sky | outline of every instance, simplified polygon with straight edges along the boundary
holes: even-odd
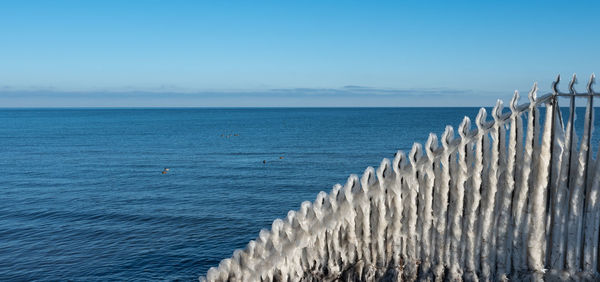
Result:
[[[600,69],[600,1],[249,1],[59,1],[24,1],[0,1],[0,107],[179,107],[400,106],[492,106],[498,98],[509,100],[515,90],[527,92],[535,81],[539,82],[541,92],[549,92],[552,80],[560,73],[565,79],[576,73],[580,76],[578,87],[583,90],[590,74]]]

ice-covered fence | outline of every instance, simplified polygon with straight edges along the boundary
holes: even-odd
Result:
[[[298,211],[290,211],[285,219],[274,220],[271,230],[262,230],[256,240],[250,241],[245,250],[238,250],[199,280],[218,281],[314,281],[340,280],[344,281],[457,280],[559,280],[570,279],[598,280],[598,251],[600,219],[600,165],[598,156],[594,159],[590,145],[593,126],[593,105],[594,95],[592,74],[585,93],[577,93],[574,88],[576,76],[570,81],[568,94],[558,91],[559,76],[553,84],[553,93],[538,97],[536,84],[529,93],[529,103],[518,105],[519,95],[516,91],[508,111],[504,112],[502,102],[498,101],[488,121],[485,109],[481,108],[472,129],[470,119],[465,117],[455,137],[453,127],[447,126],[439,141],[435,134],[431,134],[425,145],[415,144],[409,153],[397,152],[393,161],[384,159],[378,169],[368,167],[361,178],[352,174],[345,185],[335,185],[330,193],[320,192],[314,202],[304,202]],[[579,142],[575,132],[575,98],[587,98],[583,135]],[[564,96],[570,99],[569,112],[565,126],[557,99]],[[539,108],[544,106],[546,110],[542,118]]]

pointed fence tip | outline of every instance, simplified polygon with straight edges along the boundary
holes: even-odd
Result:
[[[448,125],[447,125],[442,136],[442,142],[444,147],[448,147],[451,142],[454,138],[454,130],[452,126]]]
[[[576,93],[575,88],[574,90],[574,86],[577,82],[577,77],[575,73],[574,73],[571,80],[569,84],[569,89],[571,93],[572,94]]]
[[[477,115],[476,119],[476,123],[477,127],[483,127],[483,125],[486,119],[487,113],[487,112],[485,108],[480,108],[480,109]]]
[[[364,190],[367,191],[367,187],[371,185],[375,182],[374,175],[375,175],[375,171],[373,167],[370,166],[366,168],[361,178],[361,183]]]
[[[531,103],[530,107],[531,106],[535,106],[535,104],[534,103],[537,97],[537,93],[538,89],[537,82],[534,82],[532,88],[528,94],[528,97]]]
[[[514,94],[510,102],[510,107],[511,111],[515,112],[517,111],[518,101],[520,97],[519,91],[517,90],[515,90]]]
[[[503,110],[504,106],[503,101],[499,99],[498,99],[493,109],[493,114],[495,119],[499,119],[502,115]]]
[[[590,78],[588,82],[587,89],[589,94],[593,94],[594,92],[592,86],[595,82],[595,75],[593,72],[590,76]]]
[[[360,189],[360,181],[359,176],[355,174],[351,174],[348,179],[346,185],[349,185],[350,189],[353,193],[357,193]]]
[[[438,143],[437,135],[434,133],[429,133],[429,135],[425,145],[427,150],[434,151],[437,147],[437,141]]]
[[[391,166],[391,163],[389,159],[387,158],[383,158],[377,170],[377,177],[381,179],[388,178],[390,171],[389,167]]]
[[[425,147],[426,153],[428,157],[429,158],[433,159],[434,157],[434,153],[438,147],[438,139],[436,134],[432,133],[430,133],[426,142]]]
[[[470,122],[470,118],[466,116],[465,116],[459,126],[459,135],[463,138],[469,134],[470,128],[471,127]]]
[[[406,160],[404,151],[400,150],[398,150],[395,155],[393,162],[393,168],[397,173],[401,171],[404,166],[405,158]]]
[[[558,95],[559,91],[558,89],[558,85],[560,82],[560,74],[558,74],[556,79],[552,84],[553,95]]]
[[[416,165],[422,153],[422,146],[421,144],[416,142],[417,143],[414,143],[412,148],[409,154],[409,161],[410,161],[412,165]]]

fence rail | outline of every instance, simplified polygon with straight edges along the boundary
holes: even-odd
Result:
[[[475,120],[476,128],[471,128],[471,120],[466,116],[458,128],[456,138],[452,126],[447,126],[440,139],[432,133],[424,146],[416,142],[408,155],[399,150],[393,161],[384,159],[378,169],[368,167],[361,178],[351,175],[345,185],[336,184],[330,193],[320,192],[314,202],[303,202],[299,211],[290,211],[284,220],[274,220],[271,230],[264,230],[243,250],[236,250],[231,258],[223,260],[217,268],[211,268],[201,281],[341,281],[488,280],[573,279],[598,280],[600,227],[600,158],[594,158],[591,146],[594,117],[594,97],[600,94],[593,91],[594,75],[590,77],[585,94],[574,89],[577,79],[575,74],[570,81],[568,93],[558,91],[560,75],[553,84],[551,93],[538,97],[536,83],[528,95],[529,103],[518,104],[520,94],[516,91],[510,103],[510,111],[503,111],[503,103],[499,100],[491,112],[492,120],[487,120],[487,111],[481,108]],[[575,98],[587,98],[583,132],[580,143],[576,135],[575,124]],[[559,97],[570,97],[569,114],[565,126],[559,105]],[[541,106],[546,108],[544,118],[540,113]]]

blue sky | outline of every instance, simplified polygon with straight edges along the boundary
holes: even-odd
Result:
[[[600,24],[598,20],[600,5],[597,1],[459,1],[104,1],[1,1],[0,9],[0,107],[193,106],[399,106],[492,105],[498,97],[508,98],[515,89],[526,91],[538,80],[543,91],[549,90],[551,80],[558,74],[568,76],[578,72],[582,90],[588,75],[600,68]]]

